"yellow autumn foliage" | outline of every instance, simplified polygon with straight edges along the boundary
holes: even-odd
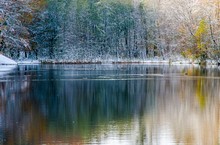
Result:
[[[208,55],[206,53],[208,52],[206,52],[208,41],[207,43],[206,38],[208,34],[208,29],[207,22],[204,20],[206,19],[202,19],[199,24],[198,28],[195,33],[196,44],[195,53],[196,58],[202,59],[206,59],[201,57],[207,57],[204,55]]]
[[[193,43],[192,44],[191,48],[188,48],[183,51],[183,56],[193,59],[198,59],[202,61],[203,60],[207,59],[207,49],[209,42],[207,38],[208,36],[208,25],[205,19],[201,19],[199,23],[198,27],[195,32],[193,37],[191,39]]]

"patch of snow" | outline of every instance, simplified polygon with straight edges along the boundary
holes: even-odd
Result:
[[[24,60],[16,62],[20,65],[25,64],[23,65],[28,65],[31,64],[29,65],[38,64],[42,63],[38,60]]]
[[[1,54],[0,55],[0,64],[3,65],[18,65],[16,64],[18,63],[13,60]]]

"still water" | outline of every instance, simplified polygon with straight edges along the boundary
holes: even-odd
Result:
[[[24,66],[12,67],[0,66],[0,144],[11,145],[38,145],[42,144],[51,145],[77,145],[92,144],[115,145],[174,145],[178,144],[185,145],[217,145],[220,141],[220,69],[216,67],[210,68],[203,68],[196,66],[170,66],[126,65],[44,65]]]

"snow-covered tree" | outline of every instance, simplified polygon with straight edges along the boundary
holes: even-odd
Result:
[[[22,23],[24,19],[24,17],[22,17],[31,13],[31,9],[26,5],[28,5],[26,1],[18,0],[17,1],[11,0],[1,0],[0,3],[0,51],[12,57],[18,57],[19,55],[19,51],[22,50],[28,50],[30,49],[29,36],[30,35],[27,29]]]

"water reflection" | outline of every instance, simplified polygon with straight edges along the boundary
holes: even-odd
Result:
[[[202,68],[194,66],[156,66],[134,65],[41,65],[39,66],[20,66],[16,69],[0,78],[0,144],[7,144],[11,145],[18,144],[106,144],[156,144],[154,145],[185,144],[214,145],[219,143],[219,102],[220,72],[218,68]]]

